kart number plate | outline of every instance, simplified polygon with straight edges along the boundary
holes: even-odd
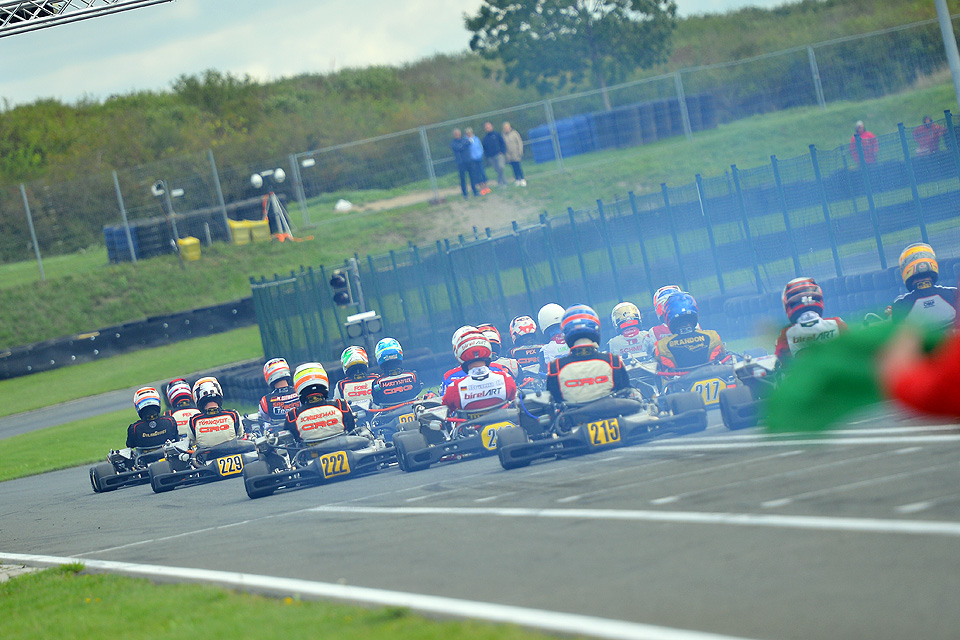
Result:
[[[482,427],[480,432],[482,445],[487,450],[493,451],[497,449],[497,436],[498,430],[504,427],[510,427],[515,426],[511,423],[507,422],[499,422]]]
[[[719,392],[728,386],[723,380],[717,378],[713,378],[696,382],[693,386],[692,391],[699,394],[706,405],[716,404],[719,399]]]
[[[414,421],[414,413],[409,413],[407,414],[403,414],[398,417],[398,423],[403,424],[410,423]]]
[[[319,457],[318,463],[325,479],[350,474],[349,460],[345,451],[338,451],[332,453],[324,454]]]
[[[216,461],[220,477],[221,476],[231,476],[242,472],[243,468],[243,459],[241,454],[234,454],[234,455],[217,458]]]
[[[587,429],[591,444],[595,446],[600,446],[620,442],[620,430],[617,418],[593,422],[587,424]]]

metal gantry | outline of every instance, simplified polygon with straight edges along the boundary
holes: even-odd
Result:
[[[171,0],[0,0],[0,38],[101,16],[172,1]]]

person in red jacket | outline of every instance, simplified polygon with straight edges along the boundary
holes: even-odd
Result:
[[[779,363],[783,365],[807,347],[816,342],[831,340],[847,330],[845,322],[839,317],[822,317],[824,312],[823,291],[813,278],[801,277],[789,281],[782,292],[782,301],[785,312],[791,324],[781,330],[776,343],[775,353]]]
[[[874,133],[866,130],[863,121],[857,121],[855,132],[851,137],[849,146],[851,155],[855,164],[859,165],[860,158],[855,136],[859,133],[864,157],[865,164],[876,164],[879,148],[879,141]]]

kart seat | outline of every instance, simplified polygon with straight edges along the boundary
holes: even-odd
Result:
[[[358,450],[368,447],[371,443],[370,439],[360,436],[353,436],[340,434],[316,443],[309,442],[305,442],[309,449],[318,453],[327,453],[342,450]]]

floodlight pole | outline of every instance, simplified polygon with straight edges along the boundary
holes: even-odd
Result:
[[[946,54],[950,69],[955,91],[955,96],[960,107],[960,55],[948,8],[945,0],[934,0],[936,8]]]

